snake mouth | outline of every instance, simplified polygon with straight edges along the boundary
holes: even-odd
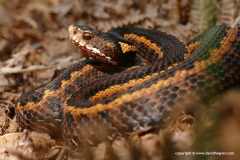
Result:
[[[117,62],[114,61],[110,58],[112,57],[107,56],[101,52],[96,47],[95,49],[92,45],[88,44],[81,43],[81,40],[80,42],[75,40],[71,40],[73,44],[77,46],[77,47],[81,49],[86,53],[87,53],[87,55],[101,62],[105,63],[109,63],[113,65],[117,65]]]
[[[97,49],[95,48],[91,48],[91,46],[89,45],[82,46],[78,43],[74,41],[72,41],[77,47],[81,49],[86,53],[87,53],[87,55],[101,62],[106,63],[111,63],[113,65],[117,65],[117,63],[111,60],[111,58],[102,53]]]

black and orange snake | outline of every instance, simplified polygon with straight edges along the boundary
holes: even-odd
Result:
[[[17,119],[21,127],[40,132],[47,133],[53,137],[59,137],[63,136],[68,143],[75,146],[80,146],[87,143],[94,144],[98,143],[104,140],[112,140],[114,137],[138,130],[143,127],[154,126],[159,126],[164,117],[170,113],[179,101],[188,98],[201,100],[207,97],[216,95],[233,87],[239,86],[240,82],[240,29],[235,29],[224,26],[216,26],[203,33],[185,45],[175,37],[160,31],[135,28],[120,28],[112,29],[107,32],[99,32],[94,30],[87,26],[77,25],[71,25],[69,28],[69,35],[72,42],[77,46],[85,51],[92,59],[83,60],[73,65],[61,73],[58,77],[48,84],[42,85],[25,93],[20,97],[16,106]]]

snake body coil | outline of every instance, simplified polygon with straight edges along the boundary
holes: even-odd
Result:
[[[105,33],[98,32],[86,26],[72,25],[69,29],[70,38],[74,44],[85,51],[92,59],[81,61],[73,65],[64,71],[53,81],[25,93],[20,97],[16,106],[17,119],[21,126],[30,130],[47,133],[54,137],[62,134],[65,140],[71,144],[77,146],[87,143],[94,144],[106,139],[111,139],[119,135],[136,131],[142,127],[153,126],[158,126],[165,116],[180,102],[185,98],[204,99],[210,95],[213,96],[232,87],[239,86],[240,82],[240,30],[222,26],[216,26],[207,31],[185,45],[176,38],[163,32],[136,28],[121,28],[113,29]]]

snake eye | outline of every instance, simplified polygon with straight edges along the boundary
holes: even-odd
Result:
[[[92,39],[93,36],[92,33],[88,32],[84,32],[83,35],[83,39],[88,40]]]

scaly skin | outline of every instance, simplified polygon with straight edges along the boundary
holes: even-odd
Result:
[[[186,46],[174,37],[159,31],[129,28],[113,29],[106,33],[97,32],[85,26],[74,25],[69,28],[70,37],[74,44],[83,49],[91,56],[99,61],[87,60],[79,62],[64,71],[54,80],[48,84],[39,87],[25,93],[20,97],[16,106],[17,119],[20,125],[24,128],[50,134],[53,137],[60,137],[60,132],[69,144],[79,147],[87,143],[96,144],[104,140],[110,140],[119,135],[123,135],[138,130],[143,127],[152,126],[150,127],[159,126],[164,117],[168,115],[178,103],[185,99],[189,99],[202,100],[213,97],[230,88],[240,86],[240,33],[239,29],[233,29],[223,26],[216,26],[189,42]],[[132,64],[125,66],[113,66],[105,63],[110,63],[114,65],[123,63],[122,54],[129,54]],[[139,57],[144,57],[146,61],[141,60]],[[87,34],[83,36],[86,31],[93,35]],[[105,44],[110,46],[105,48]],[[135,54],[138,55],[134,60]],[[113,51],[107,54],[107,51]]]

